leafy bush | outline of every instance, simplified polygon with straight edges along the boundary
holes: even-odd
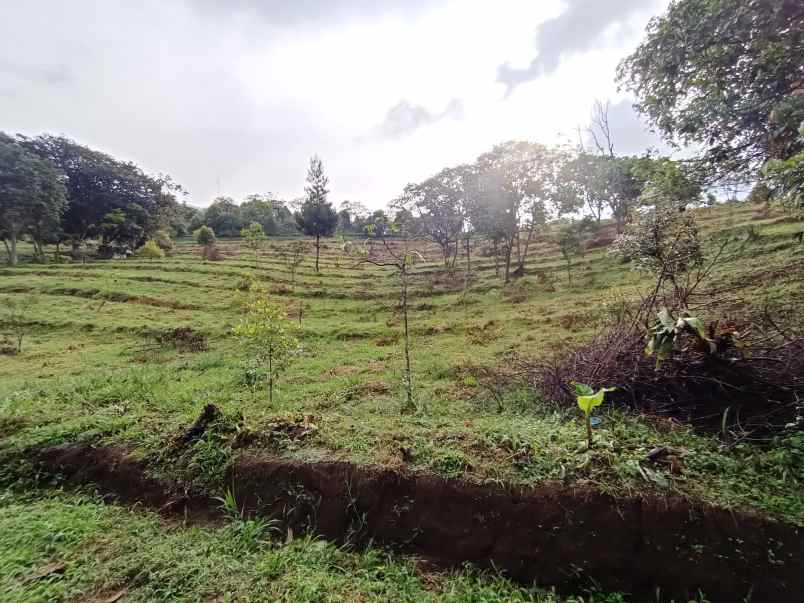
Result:
[[[637,268],[657,274],[660,278],[673,280],[681,273],[688,271],[701,264],[703,259],[697,228],[693,215],[688,212],[680,213],[677,208],[661,206],[654,210],[644,213],[615,240],[610,251],[624,259],[632,261]]]
[[[207,247],[214,245],[216,241],[215,232],[209,227],[204,225],[199,228],[192,233],[197,243],[202,246]]]
[[[135,253],[136,257],[147,259],[161,259],[165,257],[165,253],[159,246],[156,241],[152,239],[147,241],[143,246],[138,249]]]
[[[699,318],[690,316],[685,312],[677,319],[673,318],[667,308],[662,308],[657,315],[656,323],[649,329],[645,353],[650,356],[656,354],[657,366],[674,351],[678,350],[679,342],[683,333],[690,333],[695,335],[704,347],[705,351],[713,353],[717,350],[714,343],[707,335],[704,329],[703,323]]]
[[[167,254],[173,251],[174,247],[174,243],[170,235],[167,231],[163,230],[158,230],[154,235],[153,239],[156,243],[160,249],[161,249]]]

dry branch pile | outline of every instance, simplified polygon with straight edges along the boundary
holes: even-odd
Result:
[[[775,432],[794,421],[804,402],[804,337],[775,328],[770,336],[759,324],[744,324],[738,334],[732,325],[710,324],[709,335],[715,344],[715,352],[705,351],[691,335],[685,336],[677,350],[658,365],[655,356],[646,356],[644,331],[632,323],[621,322],[601,334],[592,341],[568,354],[541,361],[521,361],[522,373],[528,381],[544,398],[562,405],[574,406],[576,398],[569,382],[578,381],[598,387],[615,386],[619,389],[610,396],[613,402],[644,412],[677,418],[701,427],[732,431],[743,434],[765,434]]]

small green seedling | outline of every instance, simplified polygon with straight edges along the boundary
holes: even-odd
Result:
[[[587,432],[587,438],[588,448],[591,449],[593,444],[592,434],[591,419],[593,409],[603,403],[606,392],[614,391],[617,388],[602,388],[595,393],[591,387],[583,383],[572,382],[575,388],[577,402],[580,409],[584,412]]]

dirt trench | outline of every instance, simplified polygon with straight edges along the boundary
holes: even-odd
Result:
[[[804,545],[800,528],[753,515],[693,504],[680,499],[617,498],[588,489],[545,486],[534,489],[517,489],[473,484],[422,473],[408,473],[389,468],[358,466],[343,462],[306,463],[248,456],[239,458],[229,469],[226,482],[234,485],[237,499],[246,512],[281,519],[297,534],[307,530],[337,542],[381,544],[449,567],[467,562],[500,572],[516,581],[569,591],[589,586],[592,581],[604,589],[633,593],[635,601],[688,601],[703,591],[712,602],[797,603],[804,600]],[[44,469],[61,474],[72,484],[94,483],[124,503],[140,503],[163,512],[181,513],[192,519],[209,519],[217,515],[217,504],[207,497],[178,495],[174,485],[150,476],[144,463],[119,448],[83,445],[49,448],[38,457]]]

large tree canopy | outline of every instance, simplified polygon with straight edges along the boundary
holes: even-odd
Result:
[[[33,239],[37,253],[41,255],[43,239],[58,230],[60,218],[65,208],[66,197],[61,175],[51,163],[42,159],[5,134],[0,133],[0,235],[6,246],[9,263],[14,266],[17,262],[17,241],[21,234],[28,233]]]
[[[217,236],[228,237],[233,237],[238,236],[244,225],[240,208],[231,197],[217,197],[205,211],[205,224],[211,228]]]
[[[761,165],[770,157],[785,159],[799,151],[802,145],[796,135],[797,121],[784,125],[773,119],[772,113],[804,87],[804,3],[799,0],[673,0],[665,14],[650,21],[645,39],[633,54],[622,62],[618,70],[618,81],[637,96],[636,108],[659,130],[670,139],[680,143],[700,145],[704,151],[705,166],[711,179],[733,178],[752,179]]]
[[[31,139],[23,138],[20,143],[34,153],[51,162],[65,174],[69,204],[62,220],[61,227],[76,249],[89,237],[101,236],[104,244],[115,242],[138,246],[157,225],[160,208],[166,201],[163,190],[164,180],[149,177],[133,163],[119,161],[106,154],[84,147],[67,138],[44,135]]]
[[[274,203],[269,195],[252,194],[247,197],[240,206],[240,216],[244,224],[258,223],[261,226],[265,234],[272,235],[276,234],[278,230],[274,213]]]

